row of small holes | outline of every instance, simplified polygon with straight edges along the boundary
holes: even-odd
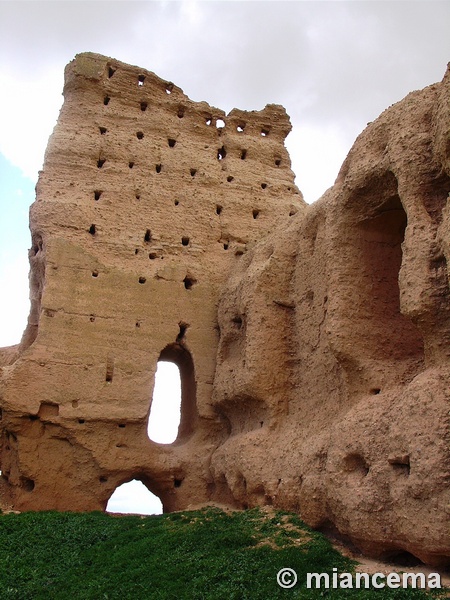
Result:
[[[162,164],[157,164],[156,166],[155,164],[155,170],[157,174],[161,173],[162,168]],[[231,182],[234,180],[234,176],[229,175],[228,177],[227,175],[227,182]],[[136,164],[132,161],[131,160],[128,165],[131,170],[134,166]],[[196,169],[191,169],[190,172],[191,176],[194,177],[196,173]]]
[[[137,83],[138,87],[142,87],[144,85],[145,79],[145,75],[140,74],[138,77]],[[165,90],[167,94],[170,94],[173,90],[174,85],[172,82],[168,82],[165,86]],[[118,68],[110,66],[108,70],[108,77],[111,78],[114,74]]]
[[[183,281],[184,284],[186,289],[191,289],[193,285],[197,283],[197,280],[186,276],[184,280]],[[136,329],[141,327],[141,322],[136,320],[135,325]],[[78,406],[78,401],[73,401],[72,404],[73,408],[77,408]],[[95,322],[95,315],[90,315],[90,322]],[[84,424],[86,420],[81,418],[77,421],[81,424]],[[126,427],[125,426],[124,424],[119,424],[118,426],[122,428]],[[141,278],[144,279],[146,278]]]
[[[183,236],[181,239],[181,244],[186,247],[190,244],[190,238],[187,236]],[[92,223],[88,231],[93,237],[96,233],[96,225]],[[148,229],[143,239],[147,242],[151,241],[151,233]],[[149,253],[149,259],[153,260],[157,257],[156,253]],[[253,218],[256,219],[259,214],[259,210],[253,210]],[[94,278],[98,277],[99,272],[95,270],[91,273]],[[217,206],[216,210],[217,214],[220,214],[222,207]],[[229,246],[228,242],[223,244],[224,249],[227,250]],[[135,249],[135,254],[138,254],[139,250]],[[140,283],[145,283],[145,277],[144,281],[140,281]]]
[[[171,82],[167,82],[165,86],[165,90],[167,94],[171,94],[175,85]],[[138,87],[143,87],[145,80],[145,75],[140,75],[139,74],[138,79],[137,83]]]
[[[216,119],[216,128],[221,129],[225,128],[226,124],[224,120],[219,118],[220,119]],[[268,128],[262,128],[260,132],[261,137],[266,137],[269,135],[270,131]],[[245,129],[245,123],[236,126],[236,131],[239,133],[243,133]],[[213,118],[211,117],[207,117],[205,121],[205,122],[207,126],[211,126],[213,123]]]
[[[196,279],[190,276],[186,275],[184,279],[183,278],[183,282],[185,289],[190,290],[197,283]],[[139,284],[145,284],[147,280],[145,276],[140,276],[138,280]],[[90,322],[95,322],[95,315],[90,315]],[[93,277],[98,277],[98,271],[93,271],[92,274]],[[140,322],[136,322],[136,327],[140,327]]]
[[[151,230],[147,229],[144,238],[144,242],[151,242]],[[103,192],[98,190],[94,192],[94,198],[97,202],[99,200]],[[222,205],[216,205],[216,215],[220,215],[223,209]],[[252,212],[254,220],[259,214],[259,210],[255,209]],[[175,199],[174,203],[175,207],[179,205],[179,201]],[[93,225],[93,231],[90,230],[90,233],[95,234],[95,225]],[[261,184],[261,187],[265,188],[267,184]],[[187,245],[188,243],[183,242],[183,245]],[[290,216],[292,216],[291,214],[290,212]],[[138,196],[135,197],[138,198]]]
[[[151,230],[147,229],[144,236],[144,242],[149,243],[152,239]],[[183,246],[188,246],[190,241],[190,238],[186,236],[181,237],[181,242]],[[88,231],[93,237],[96,233],[96,225],[92,223]],[[136,249],[134,254],[138,254],[138,250]],[[154,256],[149,256],[150,258],[154,258]],[[97,275],[93,275],[95,278],[98,274],[97,272]]]
[[[217,129],[221,129],[225,128],[226,124],[224,120],[219,118],[220,119],[216,119],[215,124]],[[270,133],[270,129],[266,128],[262,128],[259,134],[263,137],[267,137]],[[144,101],[140,101],[140,108],[142,112],[146,111],[148,107],[148,102]],[[243,133],[245,129],[245,124],[241,124],[236,126],[236,132]],[[184,117],[184,107],[179,107],[178,110],[177,115],[180,119]],[[206,126],[211,126],[213,122],[213,117],[209,117],[205,119]],[[166,93],[170,95],[173,89],[173,84],[168,84],[166,88]],[[145,78],[144,76],[139,76],[138,86],[143,86]],[[112,99],[108,96],[105,96],[103,102],[106,107]]]
[[[218,152],[217,156],[218,160],[223,160],[227,154],[225,148],[222,147]],[[106,159],[99,159],[97,162],[97,167],[102,168],[106,162]],[[172,139],[168,139],[168,145],[173,148],[176,144],[176,140]],[[160,163],[155,165],[155,169],[157,173],[161,172],[162,165]],[[241,153],[241,159],[244,160],[248,151],[244,150]],[[137,135],[138,139],[142,139],[144,136],[143,132],[139,132],[135,135]],[[191,176],[195,176],[197,170],[192,168],[191,167],[190,172]],[[131,170],[135,164],[132,160],[127,164]],[[234,180],[233,176],[228,176],[226,180],[230,182]],[[261,187],[265,188],[268,184],[261,184]],[[274,162],[277,164],[277,161]]]
[[[190,290],[197,282],[198,281],[194,278],[189,276],[185,276],[183,280],[183,282],[185,289]],[[146,279],[144,276],[140,276],[138,280],[139,284],[144,284],[146,283]],[[141,325],[136,324],[137,328]]]
[[[227,151],[223,145],[217,152],[217,156],[218,160],[222,160],[226,157]],[[176,144],[176,140],[172,138],[168,138],[168,145],[173,148]],[[245,160],[247,156],[247,149],[241,150],[240,159]],[[144,138],[144,134],[141,130],[136,133],[136,137],[140,140]],[[276,166],[281,166],[281,159],[277,157],[274,161]],[[103,127],[99,127],[101,135],[104,135],[107,131],[107,129]],[[106,159],[103,159],[98,161],[98,166],[100,169],[103,165]],[[134,163],[129,163],[130,168],[134,167]]]

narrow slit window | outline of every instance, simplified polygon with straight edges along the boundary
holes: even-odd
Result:
[[[106,372],[105,381],[108,383],[112,383],[113,379],[114,371],[114,358],[110,355],[108,355],[106,365]]]

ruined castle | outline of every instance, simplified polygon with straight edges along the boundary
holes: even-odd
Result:
[[[448,564],[450,554],[450,385],[450,298],[447,263],[450,253],[450,76],[390,107],[357,138],[333,185],[315,205],[307,206],[296,186],[284,140],[292,125],[283,107],[269,104],[263,111],[224,111],[190,100],[179,87],[149,72],[94,53],[79,54],[66,68],[63,108],[47,149],[31,214],[30,286],[31,314],[20,345],[0,350],[0,494],[4,504],[17,510],[103,510],[116,487],[136,478],[161,499],[166,512],[211,503],[237,508],[267,505],[298,512],[310,526],[337,533],[370,555],[385,557],[407,552],[432,565]],[[181,420],[174,444],[155,444],[146,433],[158,360],[172,360],[180,368],[182,388]]]

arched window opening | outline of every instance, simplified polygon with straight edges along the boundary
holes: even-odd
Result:
[[[162,351],[158,362],[148,422],[148,436],[150,440],[157,443],[168,444],[184,441],[192,432],[197,417],[196,404],[196,389],[194,369],[192,358],[188,350],[180,343],[175,343],[168,346]]]
[[[153,442],[169,444],[176,440],[180,423],[181,409],[181,381],[180,372],[177,366],[171,362],[159,361],[155,375],[155,381],[150,414],[148,424],[148,436]]]
[[[157,496],[150,492],[146,486],[140,481],[134,479],[117,487],[111,496],[106,507],[106,512],[112,513],[131,514],[143,514],[150,515],[163,513],[163,508],[161,500]]]

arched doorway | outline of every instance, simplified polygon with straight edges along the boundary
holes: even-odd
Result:
[[[134,479],[118,486],[111,496],[106,507],[106,512],[112,513],[133,514],[163,514],[163,509],[162,502],[157,496],[150,492],[146,486],[139,480]]]

